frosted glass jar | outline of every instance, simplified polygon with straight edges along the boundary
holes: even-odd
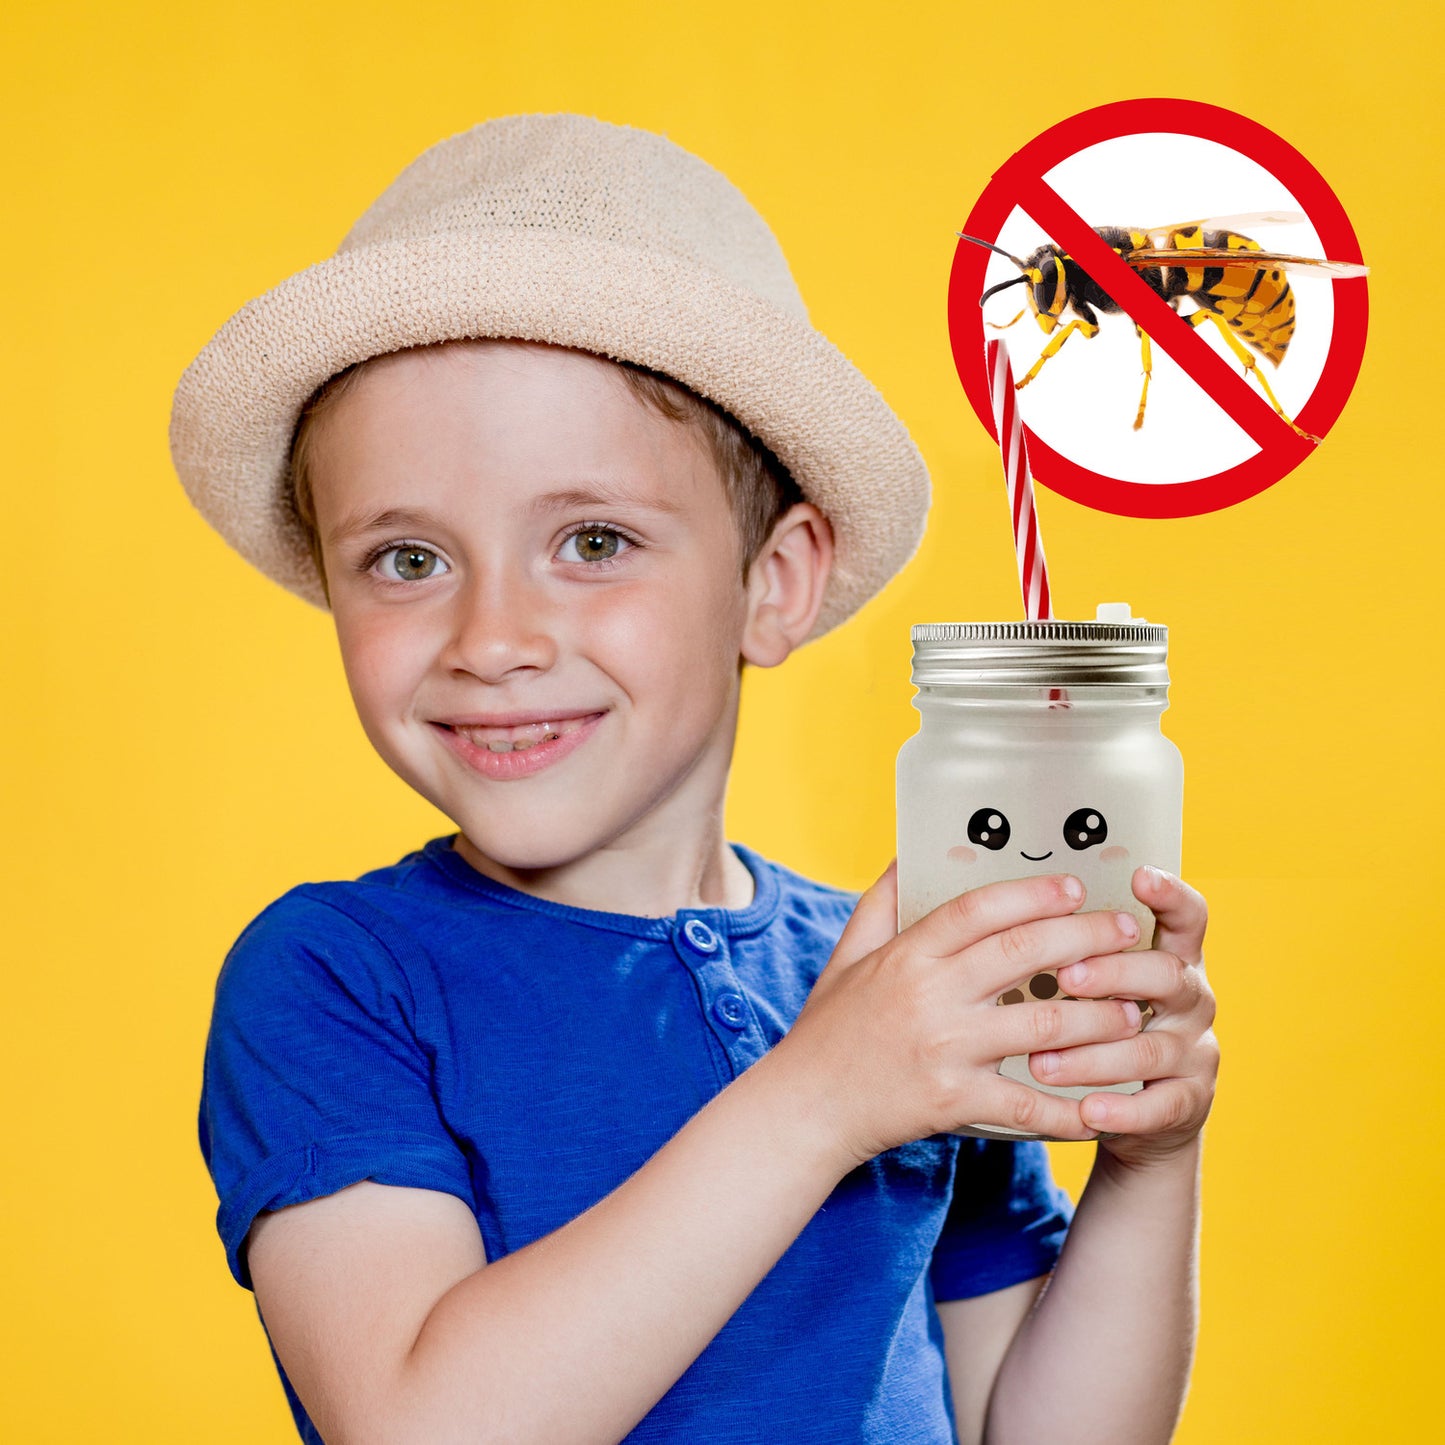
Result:
[[[1159,730],[1167,699],[1167,628],[1128,618],[1128,607],[1106,603],[1098,621],[930,624],[912,628],[920,731],[905,743],[898,758],[898,873],[900,926],[904,928],[949,898],[987,883],[1036,874],[1070,872],[1087,888],[1083,909],[1127,910],[1140,919],[1140,949],[1151,946],[1154,917],[1132,894],[1131,875],[1143,863],[1179,873],[1183,769],[1179,751]],[[1000,1006],[1059,996],[1058,980],[1050,971],[1022,981],[999,999]],[[1022,1057],[1004,1060],[999,1072],[1046,1092],[1078,1098],[1096,1089],[1040,1085]],[[979,1128],[968,1133],[1028,1138],[1004,1128]],[[1113,1087],[1131,1093],[1143,1086],[1137,1081]]]

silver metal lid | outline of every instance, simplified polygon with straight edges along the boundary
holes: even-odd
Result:
[[[1036,621],[920,624],[913,627],[913,681],[918,685],[972,685],[993,687],[1084,686],[1168,688],[1167,626],[1135,620],[1126,622],[1072,621]]]

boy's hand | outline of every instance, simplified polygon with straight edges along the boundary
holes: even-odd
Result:
[[[1101,1146],[1124,1164],[1146,1164],[1167,1156],[1193,1141],[1211,1108],[1218,1065],[1218,1048],[1212,1029],[1216,1003],[1203,972],[1202,949],[1207,913],[1204,898],[1178,878],[1154,868],[1139,868],[1133,876],[1133,892],[1157,917],[1154,949],[1089,958],[1059,970],[1060,985],[1071,995],[1082,998],[1125,997],[1150,1002],[1155,1014],[1144,1031],[1130,1040],[1034,1054],[1029,1063],[1035,1077],[1052,1085],[1102,1084],[1142,1078],[1146,1088],[1132,1095],[1094,1093],[1080,1101],[1082,1121],[1102,1133]]]
[[[1002,1058],[1089,1045],[1120,1047],[1139,1032],[1139,1010],[1129,997],[997,1007],[996,998],[1034,973],[1084,959],[1111,955],[1135,942],[1138,927],[1129,916],[1101,912],[1077,913],[1084,892],[1076,879],[1064,876],[1033,877],[981,887],[947,902],[899,934],[896,930],[896,881],[893,867],[863,897],[792,1030],[774,1051],[775,1067],[791,1069],[789,1091],[812,1105],[852,1164],[861,1162],[897,1144],[970,1125],[1000,1125],[1064,1139],[1092,1139],[1097,1129],[1083,1121],[1076,1100],[1054,1097],[998,1075]]]

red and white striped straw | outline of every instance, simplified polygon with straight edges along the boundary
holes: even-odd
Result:
[[[1036,516],[1033,487],[1013,378],[1005,345],[993,340],[985,345],[993,415],[1006,479],[1021,590],[1027,620],[1046,620],[1052,617],[1047,569]]]

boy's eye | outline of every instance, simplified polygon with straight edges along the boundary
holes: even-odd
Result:
[[[1005,847],[1009,839],[1011,830],[1007,818],[998,809],[985,807],[975,811],[969,820],[967,834],[971,843],[996,851]]]
[[[396,580],[411,582],[446,573],[449,569],[446,563],[431,549],[418,545],[408,544],[387,549],[376,561],[383,576]]]
[[[607,528],[594,527],[584,529],[569,536],[563,543],[559,554],[566,560],[593,562],[610,560],[630,544],[617,532]]]
[[[1097,809],[1080,808],[1070,814],[1063,825],[1064,840],[1073,849],[1080,850],[1102,843],[1107,836],[1107,825],[1104,816]]]

